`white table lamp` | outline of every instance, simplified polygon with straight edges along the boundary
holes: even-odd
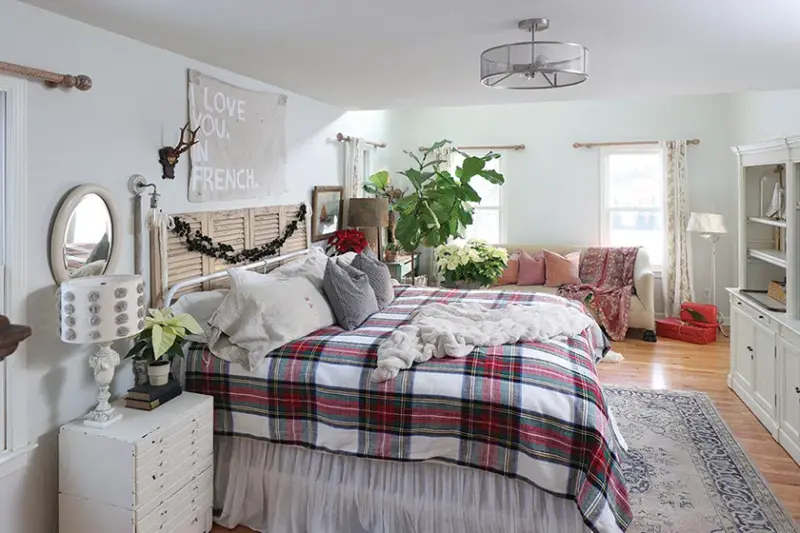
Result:
[[[109,403],[109,390],[116,367],[120,361],[120,355],[110,347],[112,342],[132,336],[142,331],[145,325],[145,311],[144,282],[141,275],[118,275],[78,278],[62,283],[60,290],[59,304],[60,318],[60,334],[62,341],[75,344],[99,343],[99,349],[89,360],[98,388],[98,405],[84,417],[84,423],[90,426],[104,428],[121,419],[122,415],[114,410]]]
[[[710,240],[712,246],[711,275],[711,295],[712,303],[716,306],[716,244],[719,240],[721,234],[727,233],[723,216],[719,214],[711,213],[700,213],[692,212],[687,225],[687,231],[697,233],[699,233],[702,237]]]

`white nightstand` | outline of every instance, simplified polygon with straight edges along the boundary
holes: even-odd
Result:
[[[124,408],[124,401],[115,402],[114,407],[124,415],[121,421],[105,429],[88,428],[80,419],[61,427],[59,433],[59,511],[60,533],[208,533],[212,528],[213,477],[213,397],[185,392],[178,397],[150,412]]]

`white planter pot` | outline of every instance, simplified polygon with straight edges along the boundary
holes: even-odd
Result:
[[[168,364],[160,364],[156,365],[152,364],[148,365],[148,373],[149,381],[152,386],[162,386],[168,383],[171,365],[167,363]]]

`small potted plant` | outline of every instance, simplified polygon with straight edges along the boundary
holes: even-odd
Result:
[[[395,241],[387,244],[384,249],[384,258],[386,262],[392,262],[396,261],[398,255],[402,250],[398,243]]]
[[[198,334],[202,333],[202,329],[193,317],[186,313],[174,316],[171,308],[161,309],[149,309],[150,316],[145,318],[145,329],[136,336],[134,346],[127,352],[126,358],[132,357],[135,361],[147,361],[147,372],[150,384],[154,386],[160,386],[168,383],[172,359],[183,356],[182,347],[188,333]]]
[[[463,244],[453,244],[441,245],[436,248],[436,254],[437,266],[445,281],[445,285],[461,289],[475,289],[494,284],[502,274],[507,265],[508,255],[506,249],[494,247],[479,239],[472,239]]]

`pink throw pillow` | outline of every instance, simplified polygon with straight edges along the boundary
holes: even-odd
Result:
[[[549,287],[557,287],[564,285],[580,284],[579,274],[580,252],[573,252],[564,256],[544,249],[544,259],[546,267],[546,280],[545,285]]]
[[[524,251],[516,251],[519,255],[519,272],[517,285],[544,285],[546,280],[545,271],[545,257],[543,252],[539,252],[532,257]]]
[[[496,285],[503,285],[518,284],[518,277],[520,266],[519,257],[519,253],[517,252],[508,257],[507,266],[502,275],[497,280]]]

